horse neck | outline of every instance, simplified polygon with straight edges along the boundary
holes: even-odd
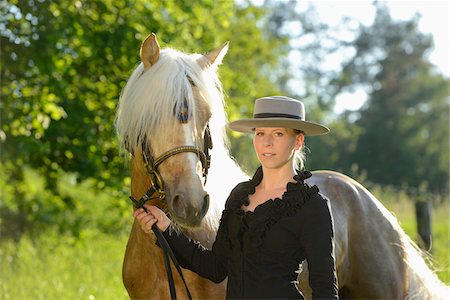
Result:
[[[223,141],[215,141],[213,150],[211,150],[211,166],[208,173],[205,189],[208,193],[210,197],[210,206],[200,229],[194,229],[184,230],[185,233],[192,238],[200,242],[205,247],[210,248],[215,239],[222,212],[224,210],[226,200],[232,189],[240,182],[247,180],[248,177],[241,169],[230,155],[228,150]]]
[[[126,248],[122,272],[124,284],[131,298],[136,299],[146,298],[150,294],[155,294],[154,287],[154,281],[158,278],[164,278],[164,262],[161,254],[161,250],[156,246],[156,239],[154,235],[144,233],[135,219],[134,221]],[[136,153],[132,160],[132,172],[131,193],[134,198],[139,199],[146,191],[151,183],[147,174],[141,158],[141,153]]]

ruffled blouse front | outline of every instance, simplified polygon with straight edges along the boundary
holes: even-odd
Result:
[[[243,212],[242,207],[249,205],[249,195],[254,194],[256,188],[262,180],[263,176],[262,168],[259,167],[252,179],[237,186],[232,192],[226,204],[226,213],[234,213],[242,218],[242,230],[251,234],[250,239],[254,247],[259,247],[262,245],[266,232],[279,220],[283,217],[289,217],[295,215],[300,208],[304,205],[311,195],[318,192],[317,186],[310,187],[303,181],[312,176],[309,171],[298,172],[294,177],[296,183],[288,182],[286,191],[281,198],[269,199],[265,202],[259,205],[252,211]]]
[[[316,186],[311,187],[303,181],[312,175],[307,171],[300,172],[294,177],[295,183],[288,183],[282,198],[270,199],[256,207],[253,212],[242,211],[242,205],[249,205],[249,195],[255,193],[255,189],[264,177],[260,167],[251,180],[238,184],[230,194],[223,212],[215,243],[210,251],[181,235],[165,233],[181,265],[218,283],[228,276],[227,299],[304,299],[294,284],[297,279],[297,271],[301,262],[307,258],[310,284],[313,291],[313,298],[332,299],[337,298],[337,287],[333,251],[333,224],[327,200],[320,195]]]

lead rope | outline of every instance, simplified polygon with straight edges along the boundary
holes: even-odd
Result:
[[[188,298],[189,300],[193,300],[184,277],[180,266],[170,246],[160,230],[159,229],[156,224],[153,224],[152,229],[157,239],[157,243],[162,247],[164,258],[168,280],[171,297],[172,300],[177,300],[175,285],[173,277],[173,273],[170,264],[170,259],[171,259],[179,274],[184,284]],[[146,193],[143,198],[138,201],[132,197],[129,197],[133,203],[136,208],[143,208],[146,213],[149,211],[145,208],[144,203],[153,198],[146,197],[153,188],[152,186]],[[144,198],[148,198],[145,201]],[[153,192],[150,193],[153,194]]]
[[[149,211],[144,207],[145,202],[154,199],[162,199],[166,196],[163,190],[163,182],[159,174],[156,169],[159,164],[171,156],[185,152],[193,152],[198,155],[203,167],[203,175],[205,179],[205,185],[211,158],[208,150],[213,148],[209,125],[208,123],[205,129],[204,144],[204,153],[194,146],[180,146],[164,153],[161,156],[154,160],[152,156],[146,154],[147,146],[146,148],[145,141],[142,145],[142,156],[147,170],[152,178],[153,184],[143,196],[141,199],[137,200],[131,196],[129,197],[133,203],[135,208],[143,208],[146,213]],[[152,229],[163,252],[170,292],[172,300],[177,300],[173,274],[169,259],[171,259],[179,274],[182,279],[189,300],[193,300],[184,277],[180,266],[170,246],[156,224],[153,224]],[[155,198],[152,196],[156,194]],[[157,186],[155,189],[155,183]]]

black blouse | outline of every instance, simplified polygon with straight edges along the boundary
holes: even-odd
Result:
[[[294,284],[297,280],[299,264],[306,259],[308,263],[309,281],[315,299],[338,299],[336,272],[333,253],[333,223],[327,200],[319,192],[317,186],[310,187],[303,181],[312,175],[309,171],[299,172],[294,178],[296,183],[287,183],[287,190],[281,198],[271,199],[256,207],[254,211],[244,212],[241,207],[249,204],[248,195],[253,194],[257,185],[261,182],[263,175],[261,166],[250,181],[238,184],[233,190],[227,200],[215,241],[210,251],[182,234],[169,233],[167,229],[164,234],[172,248],[181,266],[215,282],[222,282],[228,275],[227,299],[303,299],[303,295],[297,290]]]

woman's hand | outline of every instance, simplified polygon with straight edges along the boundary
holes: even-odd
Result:
[[[165,213],[157,207],[152,205],[148,204],[144,205],[148,212],[147,214],[142,207],[134,211],[134,216],[139,223],[142,229],[145,233],[149,233],[152,231],[152,227],[155,222],[159,229],[163,232],[170,226],[171,220],[167,217]]]

